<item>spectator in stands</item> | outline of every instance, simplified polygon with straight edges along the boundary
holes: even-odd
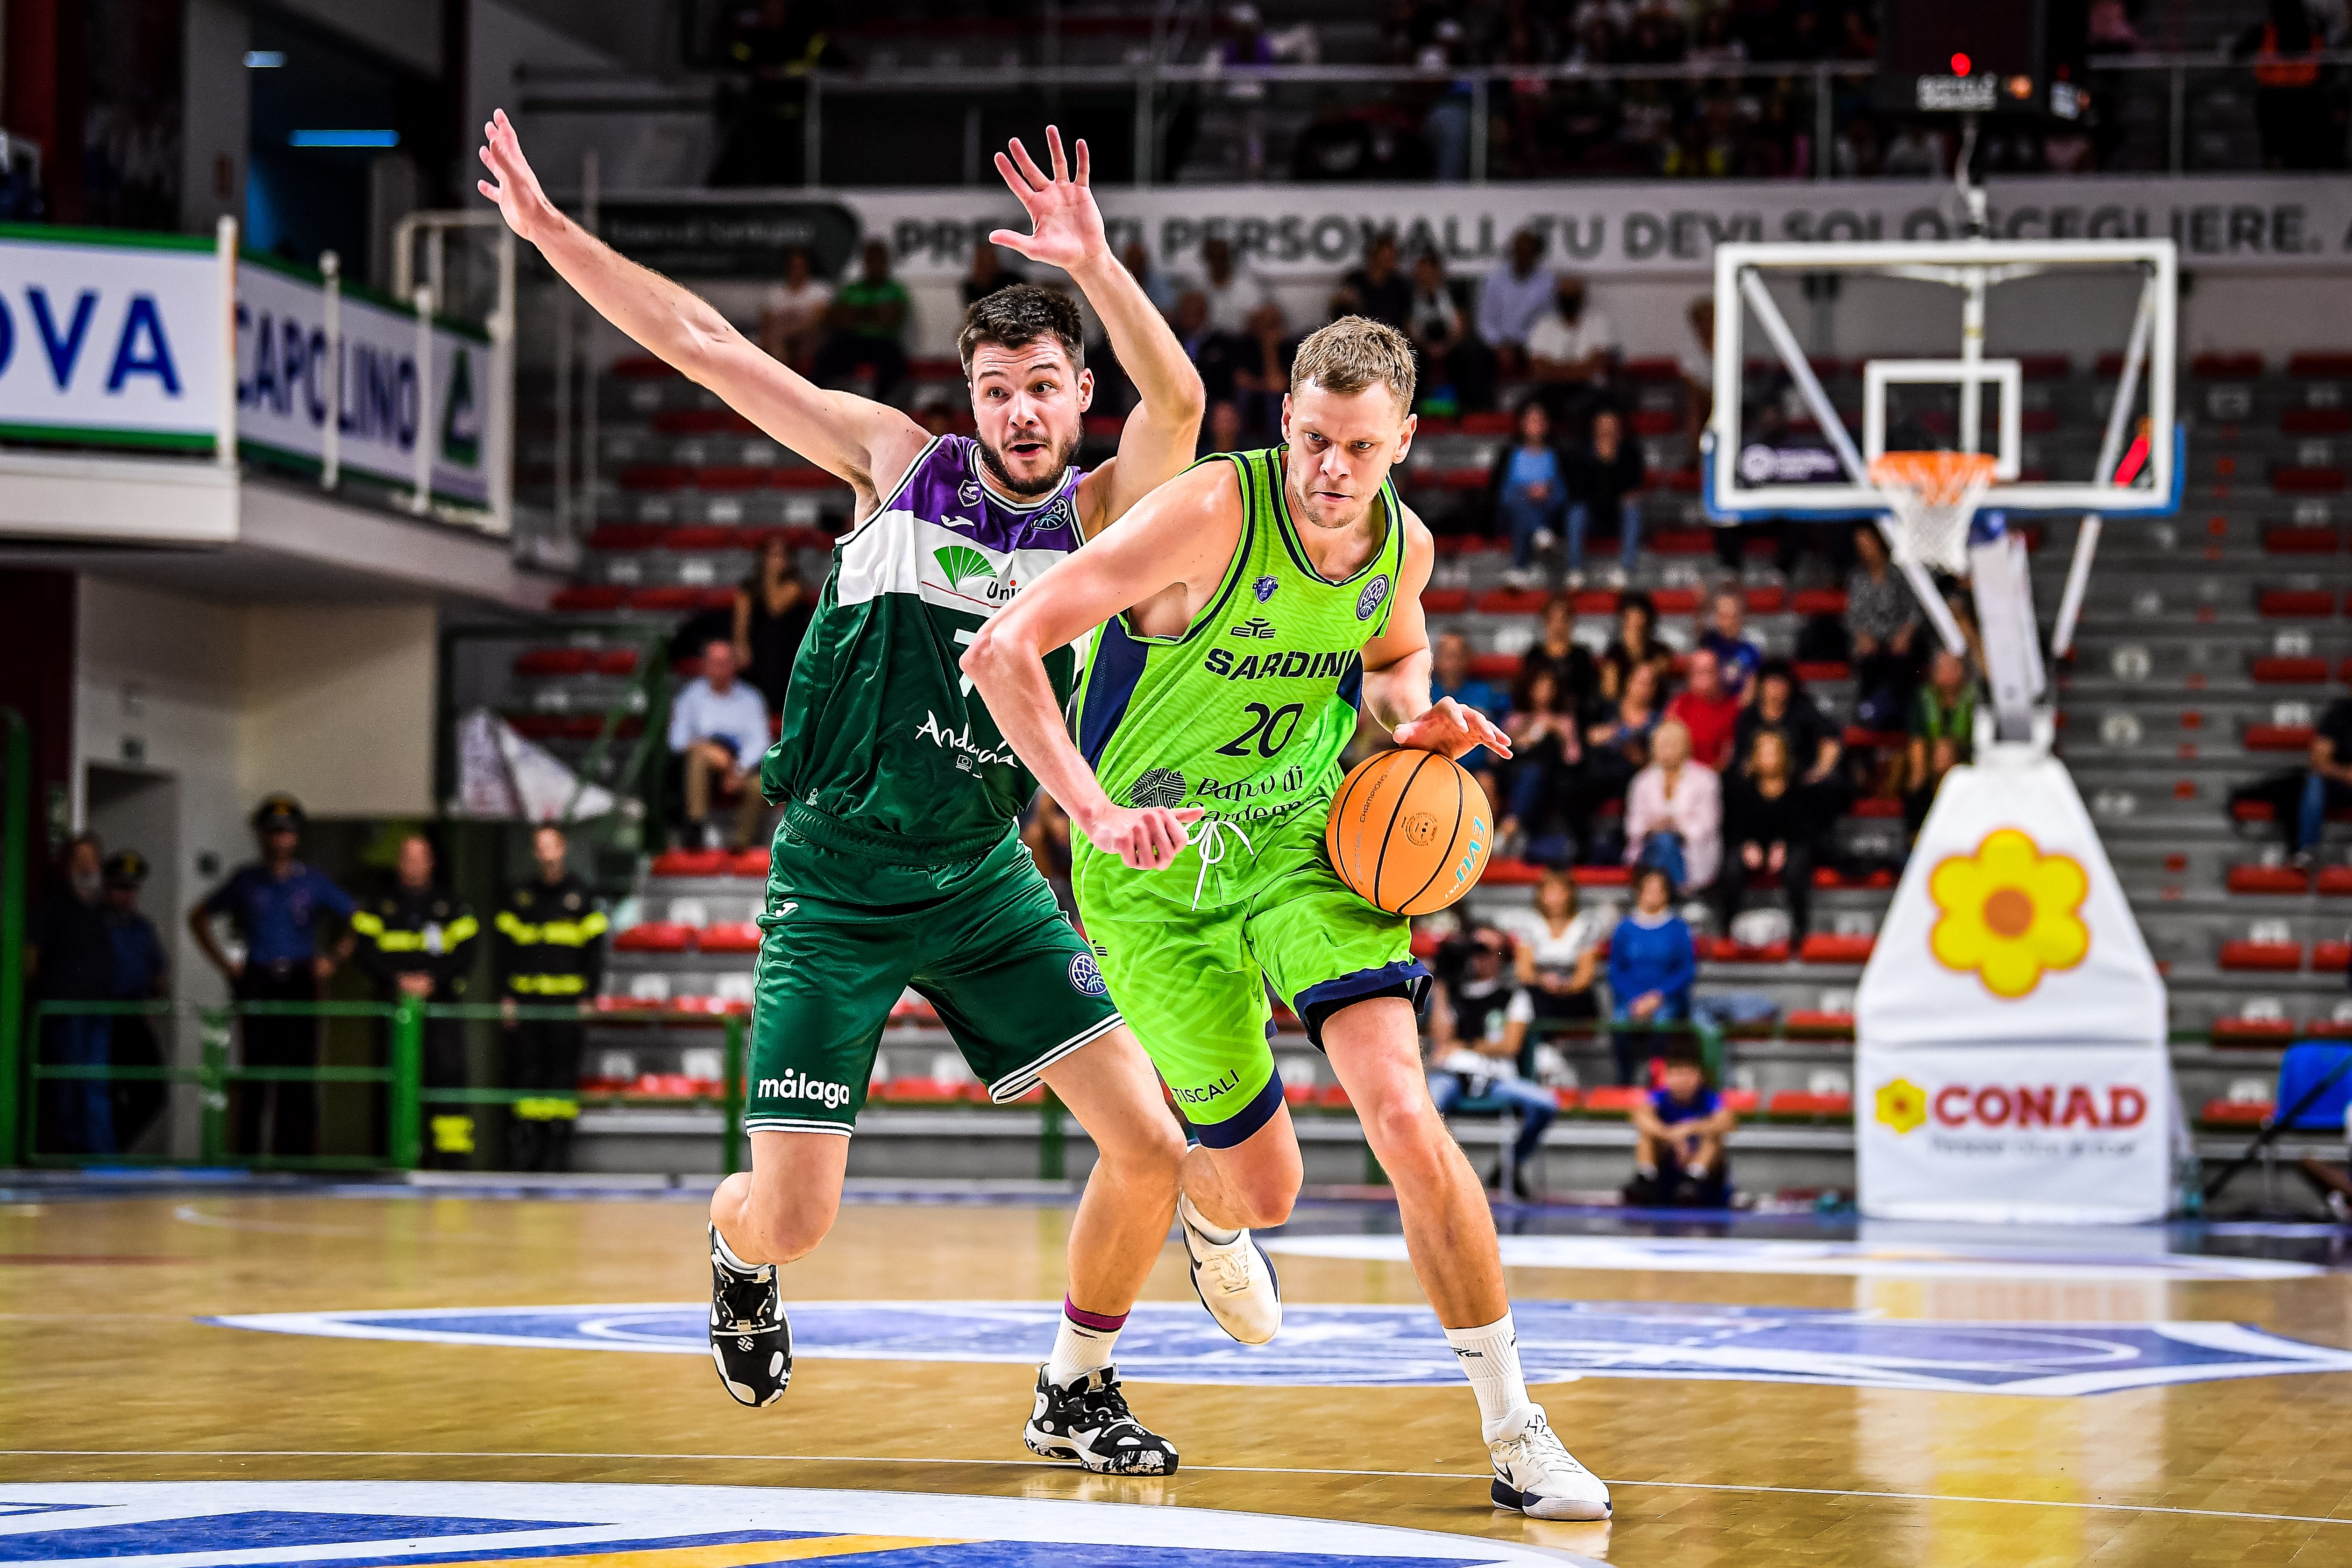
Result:
[[[1212,402],[1201,429],[1196,450],[1197,455],[1203,457],[1213,454],[1239,451],[1244,446],[1244,423],[1237,403],[1229,397]]]
[[[722,831],[709,819],[714,795],[732,796],[737,802],[731,843],[738,849],[755,843],[763,808],[759,774],[772,734],[767,706],[759,692],[739,679],[733,642],[715,639],[705,645],[700,674],[677,693],[672,706],[667,737],[669,749],[682,760],[686,821],[690,834],[699,834],[707,847],[719,847]]]
[[[1279,444],[1281,407],[1288,390],[1291,363],[1297,341],[1287,337],[1281,307],[1269,301],[1251,313],[1246,335],[1232,340],[1234,396],[1242,410],[1244,428],[1255,440]]]
[[[1614,1022],[1660,1026],[1687,1022],[1696,965],[1696,943],[1689,927],[1671,908],[1676,887],[1666,868],[1646,863],[1633,873],[1634,907],[1611,932],[1607,975]],[[1613,1030],[1611,1042],[1619,1083],[1635,1082],[1637,1065],[1657,1051],[1658,1040],[1645,1031]]]
[[[1704,766],[1719,771],[1731,762],[1742,706],[1722,685],[1719,664],[1712,650],[1702,646],[1688,655],[1685,687],[1666,705],[1666,718],[1681,725],[1689,737],[1694,758]]]
[[[1659,1085],[1634,1106],[1631,1116],[1637,1134],[1635,1176],[1623,1193],[1625,1203],[1637,1207],[1723,1207],[1728,1185],[1724,1144],[1738,1120],[1718,1092],[1707,1082],[1704,1066],[1687,1044],[1679,1044],[1665,1055]]]
[[[1589,1021],[1599,1017],[1596,990],[1601,951],[1614,922],[1607,909],[1579,910],[1576,884],[1567,868],[1548,868],[1537,890],[1534,908],[1526,917],[1512,924],[1517,977],[1529,1005],[1528,1028]],[[1508,1044],[1518,1045],[1517,1035],[1507,1035]]]
[[[349,928],[331,947],[320,939],[320,915],[324,911],[348,923],[357,912],[356,903],[331,880],[296,858],[306,814],[293,796],[280,793],[265,798],[252,819],[262,853],[259,862],[246,864],[188,913],[188,928],[200,952],[229,980],[233,998],[241,1002],[317,1002],[323,984],[354,944]],[[316,1152],[317,1092],[312,1083],[255,1082],[236,1086],[235,1151],[305,1156]],[[303,1068],[317,1066],[318,1020],[315,1016],[247,1016],[241,1022],[243,1066]],[[243,956],[233,960],[221,947],[212,923],[226,916],[243,945]]]
[[[1465,637],[1456,631],[1441,633],[1434,642],[1433,664],[1433,701],[1449,697],[1498,723],[1506,721],[1511,708],[1507,694],[1473,673],[1471,650]],[[1486,748],[1480,746],[1456,758],[1465,768],[1480,777],[1491,800],[1495,796],[1496,758]]]
[[[1801,943],[1810,929],[1811,894],[1819,826],[1806,803],[1798,779],[1792,775],[1789,747],[1780,731],[1767,728],[1759,734],[1743,767],[1730,776],[1724,789],[1724,859],[1717,887],[1717,929],[1727,934],[1742,907],[1750,880],[1760,875],[1777,876],[1790,914],[1792,943]]]
[[[770,356],[804,374],[810,372],[824,340],[825,319],[834,297],[831,286],[814,275],[807,249],[796,246],[786,252],[784,279],[770,287],[763,298],[759,329],[760,345]]]
[[[1654,602],[1646,592],[1635,591],[1622,593],[1618,603],[1619,634],[1605,649],[1601,660],[1601,692],[1604,700],[1614,703],[1622,696],[1631,670],[1639,665],[1651,665],[1662,682],[1674,672],[1675,652],[1661,642],[1656,633],[1657,614]]]
[[[1507,259],[1488,274],[1483,283],[1477,315],[1478,334],[1496,354],[1501,375],[1515,380],[1526,374],[1528,335],[1538,319],[1553,304],[1553,272],[1540,265],[1546,244],[1541,234],[1525,228],[1513,235]]]
[[[1645,481],[1646,470],[1640,443],[1626,438],[1622,415],[1605,408],[1593,415],[1589,444],[1571,457],[1568,472],[1570,505],[1567,519],[1569,580],[1570,587],[1582,587],[1586,538],[1614,532],[1619,541],[1620,561],[1615,576],[1620,583],[1630,580],[1635,569],[1641,540],[1641,510],[1637,494]]]
[[[1728,695],[1744,703],[1751,697],[1750,683],[1762,661],[1762,653],[1745,628],[1745,594],[1738,586],[1727,584],[1715,590],[1710,605],[1710,626],[1700,637],[1700,646],[1715,654],[1722,685]]]
[[[1721,852],[1722,800],[1720,781],[1716,772],[1692,758],[1690,731],[1671,716],[1658,725],[1651,742],[1652,762],[1634,776],[1628,789],[1625,811],[1626,864],[1664,866],[1678,887],[1701,890],[1715,881]]]
[[[1540,640],[1523,655],[1523,671],[1548,667],[1558,679],[1564,706],[1582,722],[1588,721],[1601,709],[1600,675],[1596,659],[1575,638],[1575,601],[1567,592],[1555,592],[1545,604]]]
[[[1853,528],[1854,567],[1846,579],[1846,616],[1857,688],[1855,721],[1863,728],[1881,732],[1896,728],[1916,675],[1920,615],[1908,583],[1892,567],[1885,539],[1874,523],[1864,523]]]
[[[1208,328],[1216,332],[1240,336],[1247,331],[1250,315],[1262,306],[1275,302],[1271,287],[1259,273],[1244,266],[1236,266],[1229,241],[1221,236],[1212,236],[1203,243],[1201,255],[1205,276],[1195,287],[1202,293],[1208,308]]]
[[[1552,416],[1539,399],[1529,397],[1515,415],[1514,441],[1498,449],[1490,470],[1488,492],[1497,534],[1510,542],[1512,563],[1505,578],[1513,587],[1533,587],[1540,578],[1535,564],[1536,552],[1550,549],[1557,541],[1570,505],[1563,456],[1552,440]]]
[[[816,358],[814,379],[829,387],[844,384],[862,369],[871,372],[875,401],[888,402],[906,379],[909,363],[902,341],[908,323],[909,298],[903,285],[891,276],[889,248],[885,241],[874,238],[863,247],[860,277],[837,287],[827,318],[831,332]]]
[[[1536,380],[1554,383],[1603,384],[1609,380],[1621,341],[1610,319],[1588,305],[1585,281],[1576,275],[1561,274],[1555,277],[1551,308],[1530,324],[1525,341],[1529,372]]]
[[[1209,298],[1199,289],[1189,289],[1181,296],[1171,326],[1201,378],[1206,397],[1212,404],[1235,398],[1250,340],[1219,330],[1213,325]]]
[[[755,572],[736,590],[732,642],[736,663],[750,684],[761,694],[771,715],[782,711],[792,670],[814,612],[814,598],[799,579],[789,545],[782,532],[772,532],[763,539]]]
[[[1176,285],[1167,273],[1151,261],[1149,249],[1141,240],[1130,240],[1121,250],[1121,262],[1156,308],[1165,316],[1172,313],[1177,295]]]
[[[26,934],[25,970],[35,1002],[105,1002],[112,998],[115,956],[106,915],[100,842],[94,834],[81,833],[70,840],[52,888],[33,908]],[[112,1155],[116,1150],[110,1084],[101,1081],[51,1081],[42,1084],[41,1108],[49,1128],[48,1150],[68,1154]],[[110,1064],[111,1019],[102,1015],[63,1015],[44,1019],[38,1058],[47,1065],[99,1068]]]
[[[2315,24],[2310,0],[2270,0],[2264,20],[2246,27],[2231,43],[2228,53],[2235,59],[2254,59],[2255,118],[2264,168],[2302,171],[2342,166],[2345,134],[2341,123],[2331,124],[2327,89],[2320,63],[2303,57],[2327,46],[2324,29]]]
[[[1516,1108],[1522,1119],[1514,1149],[1514,1191],[1522,1198],[1532,1197],[1528,1168],[1558,1109],[1552,1092],[1520,1077],[1517,1040],[1523,1039],[1531,1007],[1516,984],[1510,964],[1511,938],[1494,925],[1480,924],[1440,950],[1428,1014],[1431,1031],[1429,1088],[1440,1115],[1447,1114],[1465,1099],[1496,1098]],[[1485,1178],[1489,1188],[1500,1187],[1500,1163]]]
[[[1655,664],[1634,664],[1617,700],[1609,706],[1604,717],[1586,727],[1587,793],[1596,812],[1614,801],[1621,809],[1633,776],[1649,762],[1651,742],[1661,713],[1663,685]],[[1613,852],[1606,856],[1595,852],[1594,860],[1615,859]]]
[[[1843,757],[1843,738],[1804,686],[1790,662],[1777,658],[1766,661],[1758,673],[1756,699],[1742,709],[1735,733],[1734,755],[1746,767],[1759,736],[1776,732],[1784,742],[1790,768],[1801,789],[1815,797],[1807,803],[1816,815],[1829,820],[1843,813],[1844,802],[1840,766]]]
[[[1422,382],[1433,388],[1449,384],[1454,389],[1456,406],[1464,412],[1486,412],[1496,404],[1496,361],[1493,350],[1466,328],[1445,276],[1444,265],[1434,252],[1423,251],[1414,263],[1410,332],[1423,363]]]
[[[1513,740],[1507,810],[1497,828],[1498,841],[1516,845],[1522,858],[1541,864],[1565,864],[1576,858],[1580,836],[1580,789],[1583,750],[1576,713],[1565,704],[1559,681],[1549,666],[1523,671],[1506,728]]]
[[[2308,767],[2273,774],[2232,792],[2231,800],[2265,802],[2281,829],[2291,863],[2304,869],[2312,865],[2330,812],[2352,807],[2352,699],[2336,699],[2324,712],[2310,741]]]
[[[154,925],[138,907],[139,892],[151,869],[142,854],[126,849],[108,857],[103,865],[104,896],[103,913],[111,942],[113,967],[110,1000],[134,1002],[152,1001],[168,996],[169,960]],[[117,1150],[131,1151],[168,1102],[167,1085],[154,1082],[122,1081],[110,1086]],[[118,1067],[159,1068],[166,1064],[150,1018],[120,1014],[110,1021],[108,1061]]]
[[[1939,785],[1951,768],[1966,758],[1973,743],[1977,692],[1965,661],[1940,646],[1931,658],[1928,679],[1915,695],[1907,749],[1906,816],[1915,832],[1924,819]]]
[[[1027,280],[1018,268],[1007,263],[999,248],[983,238],[974,243],[969,272],[960,287],[964,305],[968,308],[992,294]]]
[[[1364,316],[1410,334],[1412,327],[1413,283],[1399,267],[1399,246],[1393,232],[1384,231],[1373,236],[1365,250],[1362,264],[1342,276],[1339,292],[1349,313]]]

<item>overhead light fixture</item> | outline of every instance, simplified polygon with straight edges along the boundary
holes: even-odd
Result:
[[[289,133],[289,145],[299,148],[391,148],[399,145],[399,132],[391,129],[337,129],[333,130],[297,130]]]
[[[244,57],[244,66],[248,68],[275,68],[283,67],[286,62],[285,53],[276,50],[253,50],[247,53]]]

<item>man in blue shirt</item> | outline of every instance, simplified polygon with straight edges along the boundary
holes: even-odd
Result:
[[[263,852],[261,862],[247,864],[189,912],[189,929],[201,952],[227,977],[236,1002],[316,1002],[322,984],[351,949],[353,901],[331,880],[296,858],[305,815],[299,800],[281,792],[266,798],[251,819]],[[256,1082],[240,1085],[234,1124],[239,1153],[298,1156],[315,1154],[318,1099],[312,1084]],[[242,1028],[244,1064],[248,1067],[316,1067],[318,1023],[313,1016],[246,1017]],[[213,922],[225,915],[245,946],[242,959],[232,959],[218,943]],[[345,927],[331,950],[318,939],[321,912],[341,919]],[[267,1119],[274,1133],[266,1148],[262,1131]]]
[[[1746,608],[1744,595],[1735,587],[1717,589],[1711,606],[1711,626],[1700,638],[1700,645],[1716,655],[1724,690],[1745,704],[1750,699],[1751,684],[1762,663],[1762,654],[1757,644],[1748,637],[1744,622]]]
[[[1689,1019],[1691,988],[1696,977],[1696,947],[1689,926],[1670,908],[1675,891],[1671,876],[1660,866],[1645,863],[1634,872],[1635,907],[1620,921],[1612,934],[1607,975],[1615,1021],[1663,1025],[1685,1022]],[[1612,1043],[1620,1084],[1633,1082],[1635,1068],[1676,1038],[1665,1032],[1612,1031]]]
[[[107,858],[103,869],[104,898],[101,912],[109,930],[113,959],[111,998],[120,1001],[150,1001],[166,995],[168,959],[154,925],[138,908],[139,890],[149,873],[149,864],[137,851],[123,850]],[[154,1081],[121,1081],[110,1085],[115,1137],[119,1150],[131,1150],[167,1102],[167,1086]],[[110,1062],[117,1067],[160,1068],[165,1064],[150,1019],[125,1014],[111,1019]]]
[[[1717,1090],[1706,1082],[1704,1068],[1695,1056],[1678,1051],[1664,1060],[1661,1084],[1634,1106],[1631,1116],[1637,1134],[1635,1177],[1623,1193],[1628,1203],[1640,1206],[1721,1207],[1728,1186],[1722,1143],[1738,1120]]]
[[[667,738],[670,750],[682,760],[686,820],[689,831],[703,834],[706,844],[716,848],[717,826],[707,822],[714,791],[736,799],[733,847],[752,845],[764,808],[757,774],[772,737],[766,706],[760,694],[738,679],[735,650],[730,641],[714,639],[704,646],[700,674],[678,692],[672,705]]]

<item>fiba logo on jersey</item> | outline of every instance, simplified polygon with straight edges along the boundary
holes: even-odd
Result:
[[[1092,953],[1081,952],[1073,955],[1068,967],[1069,984],[1076,992],[1089,997],[1101,997],[1107,994],[1107,985]]]
[[[1389,576],[1383,574],[1374,578],[1365,588],[1357,601],[1356,613],[1360,621],[1368,621],[1386,597],[1390,585]]]

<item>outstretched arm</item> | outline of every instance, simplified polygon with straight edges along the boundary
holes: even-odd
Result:
[[[997,229],[989,240],[1036,262],[1064,269],[1076,283],[1103,322],[1113,352],[1141,396],[1128,417],[1117,456],[1087,480],[1081,520],[1089,538],[1118,519],[1148,493],[1191,465],[1205,401],[1202,380],[1163,318],[1108,245],[1102,218],[1089,186],[1089,152],[1084,139],[1076,141],[1073,171],[1056,126],[1045,131],[1052,173],[1042,172],[1018,139],[994,159],[1000,172],[1028,212],[1034,232],[1029,236]]]
[[[1504,758],[1512,756],[1510,737],[1485,716],[1449,698],[1431,701],[1432,654],[1420,596],[1430,578],[1434,554],[1433,536],[1408,507],[1399,520],[1408,532],[1400,579],[1392,590],[1394,602],[1384,632],[1364,644],[1362,695],[1365,706],[1400,746],[1431,750],[1454,759],[1484,745]]]
[[[1242,498],[1230,465],[1215,464],[1186,474],[1162,486],[1092,542],[1051,567],[982,627],[961,662],[1006,739],[1093,845],[1139,870],[1168,866],[1187,841],[1183,826],[1203,815],[1199,810],[1131,809],[1115,806],[1070,737],[1042,660],[1107,620],[1176,584],[1185,585],[1188,612],[1214,591],[1240,536]]]
[[[853,486],[863,511],[870,508],[929,440],[908,415],[887,405],[815,386],[750,342],[710,305],[683,287],[625,258],[564,215],[544,194],[505,113],[499,110],[486,128],[481,160],[492,176],[477,183],[519,236],[537,246],[551,266],[596,310],[643,347],[711,392],[775,439]]]

